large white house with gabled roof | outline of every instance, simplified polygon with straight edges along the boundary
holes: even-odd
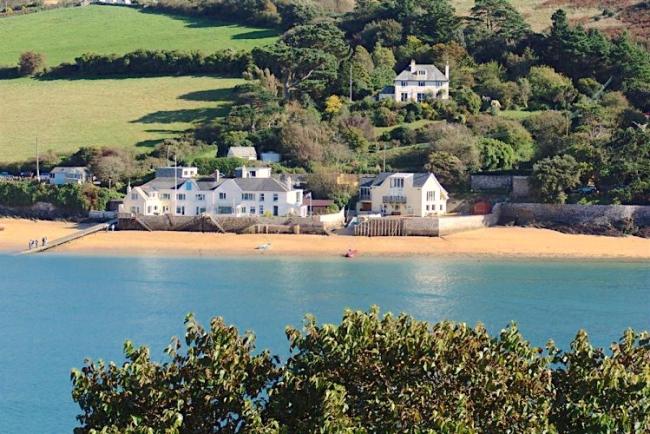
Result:
[[[449,64],[446,65],[444,75],[434,64],[425,64],[419,65],[413,60],[408,68],[404,70],[395,78],[393,86],[388,86],[382,90],[379,95],[379,99],[393,99],[397,102],[409,102],[414,101],[419,102],[424,101],[428,96],[445,100],[449,98],[449,89],[450,75]]]
[[[357,211],[360,213],[422,217],[445,214],[447,209],[448,193],[432,173],[381,173],[374,177],[367,177],[361,179],[358,206]]]
[[[293,188],[292,180],[288,177],[274,178],[269,167],[243,168],[236,169],[236,178],[223,178],[218,173],[210,177],[197,177],[195,168],[158,168],[155,178],[143,185],[128,189],[124,202],[120,208],[120,212],[138,215],[174,215],[197,216],[204,214],[217,215],[246,216],[286,216],[293,215],[303,217],[307,216],[307,206],[303,204],[303,190]]]

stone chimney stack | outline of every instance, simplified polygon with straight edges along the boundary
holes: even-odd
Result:
[[[450,70],[449,63],[446,63],[445,70],[445,76],[448,81],[450,78]]]
[[[410,71],[413,75],[416,71],[416,63],[414,59],[413,59],[410,64]]]

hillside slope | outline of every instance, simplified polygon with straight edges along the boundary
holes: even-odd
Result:
[[[120,54],[140,48],[157,49],[201,50],[207,52],[228,48],[249,50],[256,46],[272,43],[278,34],[273,30],[230,24],[194,17],[183,17],[140,11],[133,8],[102,6],[89,6],[78,8],[62,8],[27,15],[2,18],[0,29],[0,39],[2,46],[0,53],[0,65],[15,64],[20,54],[25,51],[32,50],[44,53],[50,66],[69,61],[86,52],[96,52],[102,54],[116,53]]]

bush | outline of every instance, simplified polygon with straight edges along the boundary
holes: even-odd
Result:
[[[75,59],[75,64],[62,64],[49,71],[46,75],[51,78],[82,76],[86,77],[107,76],[143,76],[197,74],[215,74],[239,76],[249,67],[252,62],[251,53],[229,49],[218,51],[208,55],[198,51],[145,50],[141,49],[123,55],[86,53]]]
[[[568,190],[576,187],[580,181],[580,166],[572,156],[568,155],[545,158],[534,165],[532,179],[533,183],[539,192],[540,196],[545,202],[562,204],[566,202]]]
[[[43,54],[30,51],[21,54],[18,62],[19,68],[20,75],[31,76],[35,75],[44,71],[46,66],[45,61],[45,57]]]
[[[307,316],[303,331],[287,328],[290,356],[284,365],[267,351],[255,352],[253,334],[242,335],[216,317],[206,331],[190,316],[186,317],[185,346],[175,337],[165,351],[169,360],[164,363],[152,362],[149,349],[124,343],[125,364],[86,361],[84,368],[72,371],[73,399],[80,405],[80,432],[132,433],[159,432],[192,433],[196,432],[251,433],[395,433],[399,432],[461,434],[496,433],[642,433],[650,431],[650,378],[650,334],[627,331],[610,356],[590,345],[585,332],[579,332],[569,352],[561,352],[551,342],[548,356],[525,340],[514,324],[504,329],[496,336],[490,336],[484,327],[446,322],[430,324],[403,314],[381,316],[376,308],[368,312],[346,311],[340,324],[319,325],[313,317]]]

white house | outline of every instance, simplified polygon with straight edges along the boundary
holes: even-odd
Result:
[[[236,170],[237,178],[224,178],[219,175],[201,178],[197,177],[194,168],[176,168],[177,176],[174,176],[174,168],[158,168],[156,178],[144,185],[128,189],[126,197],[119,211],[143,215],[161,215],[166,214],[195,216],[204,214],[242,216],[283,216],[294,215],[303,217],[307,216],[307,206],[303,204],[303,191],[294,188],[290,178],[275,179],[271,175],[271,169],[264,167],[251,168],[241,167]],[[192,174],[188,176],[178,176],[178,172]]]
[[[92,180],[91,173],[87,167],[54,167],[49,174],[49,183],[52,185],[81,184]]]
[[[253,161],[257,161],[257,155],[256,151],[254,147],[238,146],[233,146],[229,148],[227,156],[230,157],[240,158],[246,160]]]
[[[429,173],[381,173],[375,177],[363,178],[360,183],[360,198],[357,209],[358,213],[370,213],[386,215],[416,216],[421,217],[446,214],[448,194],[433,174]]]
[[[409,67],[396,76],[394,81],[394,85],[385,87],[379,95],[379,99],[393,99],[397,102],[422,101],[429,96],[447,100],[449,97],[449,85],[450,77],[449,64],[446,65],[444,75],[435,65],[429,64],[418,65],[413,60]]]

